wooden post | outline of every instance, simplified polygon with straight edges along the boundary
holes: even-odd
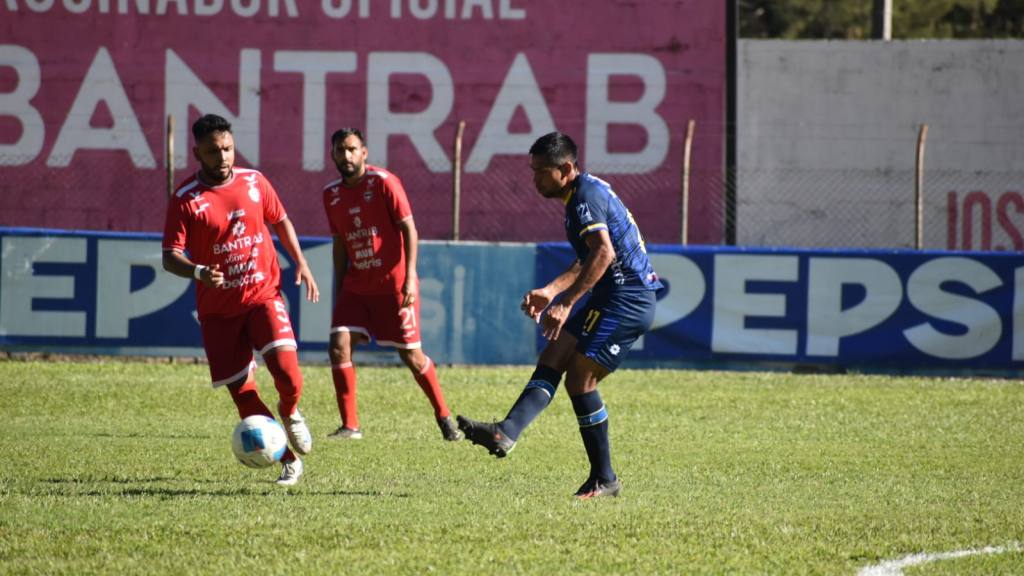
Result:
[[[453,193],[452,216],[453,220],[452,233],[452,241],[458,241],[460,232],[460,211],[461,189],[461,167],[462,161],[461,157],[463,136],[465,125],[465,121],[460,121],[458,125],[454,143],[453,166]]]
[[[174,115],[168,115],[167,120],[167,156],[166,161],[167,183],[167,194],[169,199],[173,195],[175,186],[174,177],[174,165],[175,161],[174,156]]]
[[[928,130],[928,124],[920,124],[917,146],[916,165],[915,188],[915,206],[916,210],[915,221],[915,248],[919,250],[923,249],[923,188],[925,148]]]
[[[687,129],[684,143],[682,185],[681,212],[681,231],[680,244],[684,246],[688,245],[688,216],[691,170],[691,157],[692,145],[695,128],[695,120],[690,119],[687,125]]]

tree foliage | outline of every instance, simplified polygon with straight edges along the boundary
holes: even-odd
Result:
[[[874,0],[739,0],[740,36],[752,38],[818,39],[866,39],[871,37]],[[989,38],[1024,37],[1024,0],[893,0],[892,36],[898,39],[939,38]]]

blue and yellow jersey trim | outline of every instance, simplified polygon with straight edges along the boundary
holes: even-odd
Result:
[[[590,232],[602,229],[608,230],[608,227],[606,223],[596,223],[582,229],[579,234],[580,238],[581,237]]]

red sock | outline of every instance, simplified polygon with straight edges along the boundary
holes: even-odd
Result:
[[[427,356],[427,366],[419,373],[414,373],[414,378],[428,398],[432,405],[435,413],[435,418],[444,418],[449,417],[450,413],[445,403],[444,397],[437,378],[434,364],[431,359]]]
[[[250,375],[245,382],[228,386],[229,392],[237,408],[240,418],[244,419],[249,416],[256,415],[262,415],[273,418],[273,414],[261,399],[258,392],[255,380]],[[287,446],[282,457],[282,462],[289,462],[295,460],[295,456]]]
[[[357,380],[354,365],[349,362],[342,364],[332,364],[331,369],[339,412],[343,426],[352,429],[359,429],[357,410],[356,384]]]
[[[303,381],[298,362],[297,350],[283,350],[279,348],[275,352],[264,355],[264,360],[270,373],[273,377],[275,386],[279,395],[278,409],[282,418],[290,417],[296,411],[303,387]]]

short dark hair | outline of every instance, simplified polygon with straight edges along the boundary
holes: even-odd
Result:
[[[544,135],[537,139],[530,149],[529,154],[533,156],[540,156],[548,163],[554,166],[559,165],[567,161],[577,163],[578,153],[578,149],[576,144],[568,135],[556,131]]]
[[[365,139],[362,133],[359,129],[351,127],[344,127],[337,130],[332,134],[331,141],[332,149],[338,141],[342,141],[352,135],[357,136],[364,147],[365,145]]]
[[[223,117],[213,114],[206,114],[199,118],[192,126],[192,133],[194,138],[197,142],[213,132],[232,132],[232,125]]]

